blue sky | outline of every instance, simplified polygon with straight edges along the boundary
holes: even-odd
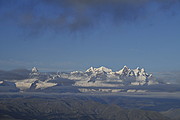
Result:
[[[0,0],[0,69],[11,70],[9,69],[24,68],[29,69],[34,66],[38,67],[41,71],[61,71],[84,70],[92,66],[96,67],[105,66],[116,70],[120,69],[125,65],[131,68],[135,68],[138,66],[143,67],[148,71],[180,71],[180,46],[180,1],[178,0],[152,0],[139,0],[135,1],[131,0],[83,0],[85,1],[79,0],[38,0],[40,1],[32,0]]]

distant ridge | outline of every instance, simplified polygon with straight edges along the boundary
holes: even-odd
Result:
[[[16,87],[22,91],[39,91],[45,90],[50,91],[52,90],[56,92],[57,91],[64,92],[68,91],[69,92],[90,92],[94,91],[105,92],[146,92],[146,90],[117,89],[113,89],[117,87],[136,86],[149,86],[154,85],[165,84],[163,83],[158,81],[153,75],[146,72],[144,68],[140,68],[138,67],[135,69],[131,69],[126,66],[125,66],[121,69],[117,71],[113,71],[113,70],[103,66],[97,68],[91,67],[84,71],[73,71],[69,73],[61,72],[53,72],[49,73],[39,72],[38,68],[34,67],[32,69],[28,74],[26,72],[24,79],[18,79],[12,78],[11,80],[3,79],[5,80],[0,80],[0,87],[3,82],[1,81],[7,81],[11,82],[13,89]],[[90,88],[90,89],[86,87],[96,87],[96,89]],[[8,86],[9,88],[12,86]],[[103,89],[100,88],[103,87]],[[21,73],[16,73],[19,74]]]

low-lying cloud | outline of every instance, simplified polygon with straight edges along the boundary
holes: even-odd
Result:
[[[180,84],[180,72],[158,72],[160,73],[156,73],[155,76],[155,78],[156,76],[158,80],[163,82],[167,82],[173,84]]]

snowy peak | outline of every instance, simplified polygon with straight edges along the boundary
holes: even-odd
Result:
[[[92,67],[90,67],[90,68],[85,71],[87,72],[95,72],[94,68]]]
[[[130,69],[125,65],[122,69],[116,72],[118,74],[122,74],[127,75],[130,71]]]
[[[138,66],[137,68],[133,70],[136,76],[138,76],[141,72],[141,74],[144,73],[145,73],[145,72],[144,68],[140,69]]]
[[[35,67],[33,67],[31,71],[33,73],[37,73],[38,71],[39,70]]]
[[[128,69],[128,67],[126,65],[122,68],[124,69]]]
[[[107,73],[112,72],[112,70],[103,66],[102,66],[98,68],[96,68],[90,67],[90,68],[86,70],[86,72],[97,73],[102,72],[106,72]]]
[[[30,76],[34,76],[35,74],[35,76],[41,74],[37,71],[39,70],[35,67],[34,66],[31,70]]]
[[[96,71],[102,72],[101,71],[108,73],[113,71],[112,70],[103,66],[102,66],[98,68],[95,68],[95,72]]]

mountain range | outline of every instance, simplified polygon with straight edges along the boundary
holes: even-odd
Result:
[[[57,89],[61,91],[70,91],[67,89],[72,89],[72,91],[81,92],[114,92],[144,92],[147,90],[127,89],[122,89],[122,87],[134,87],[134,86],[138,87],[159,85],[166,84],[159,81],[151,74],[147,73],[144,68],[140,68],[138,67],[135,69],[131,69],[126,66],[125,66],[121,69],[118,71],[114,71],[111,69],[101,66],[103,67],[95,68],[91,67],[85,71],[73,71],[68,73],[66,72],[53,72],[49,73],[39,72],[39,70],[35,67],[33,67],[31,71],[25,70],[19,70],[12,72],[8,72],[2,73],[2,77],[5,74],[7,77],[0,78],[0,89],[9,87],[11,91],[22,91],[28,91],[47,90],[51,91],[52,90]],[[9,77],[9,76],[13,75],[13,77]]]

